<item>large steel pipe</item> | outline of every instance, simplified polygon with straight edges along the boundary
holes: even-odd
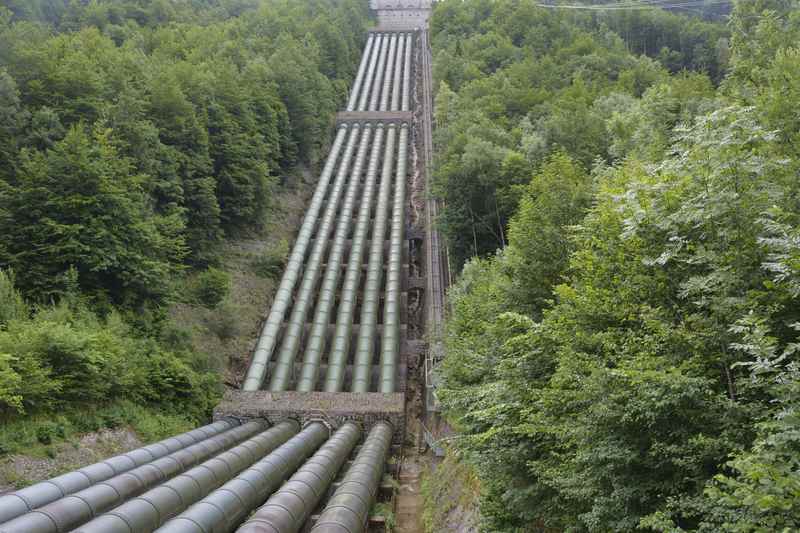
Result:
[[[310,533],[363,533],[366,529],[370,509],[376,498],[390,447],[393,429],[387,422],[380,422],[373,427],[339,487],[331,498]]]
[[[386,60],[385,73],[383,77],[383,85],[381,93],[379,111],[388,111],[389,99],[393,79],[392,74],[394,69],[394,65],[396,57],[395,53],[397,41],[397,34],[392,32],[389,44],[388,55]]]
[[[379,393],[392,393],[396,391],[397,369],[400,346],[400,301],[402,289],[401,283],[404,228],[406,171],[408,135],[408,124],[403,124],[401,128],[398,152],[398,160],[394,192],[392,220],[387,273],[383,320],[383,332],[381,344]]]
[[[326,338],[332,309],[334,305],[341,271],[341,264],[348,236],[352,223],[353,213],[358,197],[361,176],[371,136],[371,125],[365,125],[355,163],[343,202],[322,282],[318,295],[317,303],[310,333],[307,340],[301,373],[297,386],[298,391],[313,391],[317,382],[319,366],[326,346]]]
[[[329,430],[322,423],[311,423],[303,431],[264,458],[160,528],[157,533],[224,533],[234,530],[247,516],[253,509],[260,505],[329,437]]]
[[[243,387],[244,391],[254,391],[260,389],[264,379],[269,361],[275,346],[282,321],[287,310],[291,303],[293,290],[303,268],[303,261],[312,235],[317,223],[317,219],[330,183],[330,179],[345,137],[347,126],[341,125],[305,216],[268,316],[261,333]]]
[[[354,423],[345,423],[314,456],[310,459],[237,531],[241,533],[295,533],[300,530],[323,496],[359,440],[361,431]]]
[[[0,526],[2,533],[55,533],[68,531],[85,523],[94,517],[118,505],[150,488],[240,442],[265,429],[267,423],[263,419],[247,423],[151,462],[72,494],[19,517]]]
[[[315,295],[314,291],[319,277],[324,254],[335,218],[338,205],[349,174],[350,164],[359,134],[359,126],[353,125],[345,152],[332,188],[322,220],[318,227],[316,238],[308,260],[301,284],[296,296],[292,311],[277,358],[276,365],[269,384],[269,391],[285,391],[289,385],[295,360],[302,338],[303,331],[308,313],[313,305]]]
[[[340,301],[331,349],[328,360],[328,369],[323,387],[326,392],[340,392],[343,387],[346,366],[350,348],[353,320],[358,294],[364,251],[368,232],[376,179],[384,135],[384,126],[378,123],[375,133],[357,221],[353,236],[345,277],[339,299]]]
[[[272,451],[296,434],[299,428],[295,421],[285,421],[271,428],[190,470],[98,517],[76,531],[83,533],[137,533],[150,532],[169,519]]]
[[[346,111],[354,111],[358,100],[358,96],[361,89],[363,79],[372,49],[374,38],[374,34],[370,33],[368,37],[367,41],[355,79],[352,87],[347,106]]]
[[[137,449],[33,485],[0,497],[0,524],[20,516],[30,511],[86,488],[96,483],[107,480],[120,474],[221,433],[239,425],[239,421],[233,418],[228,418],[170,438]]]
[[[405,34],[399,34],[396,55],[394,71],[394,79],[392,87],[392,93],[391,97],[390,110],[395,111],[400,110],[400,96],[402,89],[402,81],[404,58],[404,47],[407,46],[407,39]]]
[[[387,33],[383,37],[379,53],[377,65],[374,76],[374,80],[372,86],[368,111],[377,111],[382,85],[383,75],[385,70],[388,47],[390,37]]]
[[[405,54],[404,62],[403,79],[402,99],[401,106],[401,111],[410,111],[410,96],[411,74],[411,55],[413,44],[413,34],[407,34]]]
[[[383,44],[384,38],[383,34],[379,34],[373,43],[373,53],[369,63],[366,76],[364,80],[358,103],[358,111],[366,111],[371,88],[376,69],[376,63]]]
[[[392,123],[388,128],[387,142],[384,157],[380,190],[373,228],[367,271],[367,277],[364,289],[353,373],[352,392],[369,392],[371,367],[374,349],[381,290],[381,283],[383,271],[383,252],[392,175],[396,136],[396,126]]]

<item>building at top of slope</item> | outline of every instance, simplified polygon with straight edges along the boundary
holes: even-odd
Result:
[[[380,29],[388,29],[408,30],[420,28],[426,28],[432,7],[433,0],[370,0],[370,8],[376,12]]]

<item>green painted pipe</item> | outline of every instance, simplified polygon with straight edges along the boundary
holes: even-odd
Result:
[[[241,533],[297,533],[302,527],[328,489],[360,438],[361,431],[356,424],[349,422],[340,427],[329,440],[274,494],[237,531]]]
[[[356,352],[353,373],[352,392],[369,392],[370,385],[371,362],[373,357],[381,290],[381,282],[383,271],[383,252],[393,167],[396,137],[396,126],[392,123],[388,128],[387,142],[384,154],[381,183],[374,223],[367,269],[367,276],[363,296],[359,332],[356,344]]]
[[[358,197],[361,176],[371,136],[371,125],[365,125],[355,163],[344,199],[328,257],[322,284],[320,288],[310,333],[306,345],[301,373],[296,390],[305,392],[313,391],[316,385],[320,363],[326,347],[326,338],[331,314],[335,301],[340,275],[342,270],[341,265],[349,232],[352,224],[353,213]]]
[[[413,44],[413,34],[407,34],[407,42],[405,52],[403,79],[403,85],[401,111],[407,111],[410,109],[410,96],[411,74],[411,55]]]
[[[360,96],[357,111],[366,111],[373,80],[376,69],[376,65],[384,40],[384,35],[379,33],[373,45],[374,52],[370,60],[366,76]]]
[[[370,32],[357,73],[356,78],[352,87],[346,110],[347,111],[354,111],[358,101],[359,92],[361,91],[363,79],[372,49],[375,35]]]
[[[360,450],[339,486],[329,501],[313,527],[310,533],[361,533],[366,532],[370,509],[375,500],[384,471],[385,465],[390,448],[393,431],[392,426],[386,422],[379,422],[371,429]]]
[[[260,389],[263,383],[269,361],[275,346],[284,316],[292,301],[292,293],[303,268],[303,261],[321,210],[347,129],[347,125],[341,125],[305,216],[268,316],[261,333],[243,385],[243,391],[254,391]]]
[[[383,75],[383,85],[381,95],[379,110],[382,111],[388,111],[389,97],[391,92],[393,79],[392,72],[394,69],[394,65],[396,58],[397,33],[392,33],[390,39],[384,74]]]
[[[383,78],[385,70],[386,60],[390,38],[390,34],[385,34],[383,37],[380,49],[371,92],[368,111],[375,111],[379,110],[379,102],[381,90],[383,83]]]
[[[313,306],[316,288],[326,247],[335,218],[338,204],[344,190],[360,129],[358,125],[352,125],[346,149],[329,197],[322,220],[319,225],[313,247],[307,261],[302,281],[298,290],[277,358],[276,365],[269,384],[269,391],[284,391],[288,389],[293,371],[294,361],[301,343],[303,331],[308,313]]]
[[[379,391],[383,393],[392,393],[396,391],[397,368],[399,359],[400,337],[400,302],[402,291],[401,283],[404,230],[406,170],[407,162],[408,124],[403,124],[400,133],[397,170],[395,181],[395,187],[387,273],[383,320],[383,333],[382,337],[380,363],[381,367]]]
[[[384,135],[384,128],[382,124],[377,124],[375,133],[357,221],[351,245],[351,249],[342,289],[339,296],[340,300],[332,345],[328,360],[328,369],[323,387],[326,392],[338,392],[343,389],[345,370],[350,349],[353,321],[358,295],[364,251],[366,244],[378,168]]]
[[[401,109],[399,109],[403,69],[404,47],[407,46],[407,39],[405,34],[400,34],[398,38],[398,44],[395,63],[394,76],[390,110],[397,111]]]

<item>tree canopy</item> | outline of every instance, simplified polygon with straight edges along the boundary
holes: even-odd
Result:
[[[477,473],[481,486],[481,514],[487,531],[559,530],[578,531],[790,531],[800,528],[797,365],[798,313],[798,124],[797,59],[798,5],[791,1],[736,2],[728,26],[670,14],[584,16],[536,8],[533,2],[474,2],[440,2],[432,22],[438,89],[436,191],[447,202],[441,225],[464,269],[451,293],[439,396],[448,418],[460,434],[454,446]],[[669,62],[676,56],[641,38],[659,42],[659,30],[648,30],[648,24],[660,25],[677,40],[699,34],[706,51],[717,50],[717,63],[681,56],[679,68]]]

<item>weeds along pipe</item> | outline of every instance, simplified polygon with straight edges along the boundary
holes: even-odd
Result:
[[[42,506],[142,465],[221,433],[239,425],[239,421],[233,418],[227,418],[170,438],[134,450],[33,485],[0,497],[0,524],[4,523]]]
[[[342,482],[329,501],[312,529],[310,533],[362,533],[366,531],[370,509],[376,498],[391,444],[393,429],[391,425],[385,422],[379,422],[371,430],[353,463],[348,470]]]
[[[357,221],[351,245],[351,249],[341,292],[336,324],[330,353],[328,359],[328,369],[323,388],[326,392],[338,392],[342,390],[345,376],[345,370],[349,353],[354,313],[358,297],[363,255],[369,226],[376,179],[384,135],[384,128],[382,124],[377,124],[375,133]]]
[[[389,36],[387,33],[383,38],[381,47],[379,51],[379,55],[371,91],[369,106],[368,111],[378,111],[379,100],[381,91],[386,64],[386,57],[388,54]]]
[[[297,433],[299,426],[295,421],[285,421],[269,429],[192,469],[96,518],[75,531],[82,533],[135,533],[151,532],[167,520],[224,483],[284,443]]]
[[[378,391],[384,393],[392,393],[396,391],[397,369],[400,350],[400,301],[402,289],[401,282],[404,231],[405,197],[408,135],[408,125],[404,123],[401,127],[398,151],[398,159],[394,193],[391,232],[389,251],[383,320],[383,332],[381,345],[380,366],[380,381]]]
[[[346,423],[288,480],[255,514],[236,531],[243,533],[297,533],[314,510],[359,440],[362,431],[353,423]]]
[[[243,387],[244,391],[254,391],[261,388],[285,313],[291,303],[293,290],[303,268],[304,257],[317,222],[318,215],[323,203],[330,183],[330,179],[345,137],[347,126],[342,124],[339,129],[309,206],[306,213],[268,316],[261,333]]]
[[[410,111],[410,102],[411,68],[411,55],[414,39],[413,34],[407,34],[407,39],[405,53],[403,72],[403,85],[402,96],[401,111]]]
[[[335,218],[337,209],[349,172],[350,164],[359,134],[360,127],[353,124],[345,153],[341,163],[321,222],[318,228],[316,238],[305,269],[300,287],[296,295],[290,318],[285,331],[269,386],[269,391],[286,391],[289,385],[296,356],[300,345],[307,316],[313,305],[317,283],[319,278],[324,254]]]
[[[56,533],[68,531],[87,522],[99,514],[105,512],[148,489],[221,452],[264,430],[268,426],[265,420],[260,420],[247,423],[151,462],[72,494],[19,517],[0,526],[2,533]]]
[[[341,265],[360,186],[360,180],[371,135],[371,125],[365,125],[355,163],[341,209],[321,287],[318,293],[316,307],[310,333],[306,344],[301,374],[296,389],[303,392],[313,391],[316,386],[321,359],[326,347],[326,339],[332,309],[335,303],[341,270]]]
[[[383,251],[386,228],[389,198],[391,190],[391,183],[396,135],[396,128],[393,124],[388,126],[387,142],[384,157],[380,190],[373,228],[367,271],[367,276],[363,296],[359,332],[356,344],[356,351],[353,372],[352,392],[369,392],[370,388],[371,366],[374,348],[380,299],[381,280],[383,272]]]
[[[300,433],[245,471],[158,529],[158,533],[220,533],[233,531],[248,515],[253,509],[260,505],[313,453],[329,438],[329,429],[321,423],[311,423]]]
[[[370,33],[367,41],[357,73],[357,74],[352,87],[347,106],[346,111],[354,111],[356,105],[358,100],[358,96],[361,89],[362,82],[371,53],[374,40],[374,34]]]
[[[391,111],[399,111],[400,99],[404,59],[404,46],[407,46],[406,34],[399,34],[396,54],[393,85],[392,90],[392,94],[390,108]]]
[[[370,59],[368,68],[359,99],[358,107],[357,111],[366,111],[371,88],[376,69],[376,64],[383,42],[384,38],[383,34],[379,34],[373,43],[373,53]]]
[[[391,35],[383,79],[383,85],[381,94],[379,111],[388,111],[389,100],[392,84],[392,74],[396,57],[395,52],[396,52],[397,36],[396,32],[391,34]]]

